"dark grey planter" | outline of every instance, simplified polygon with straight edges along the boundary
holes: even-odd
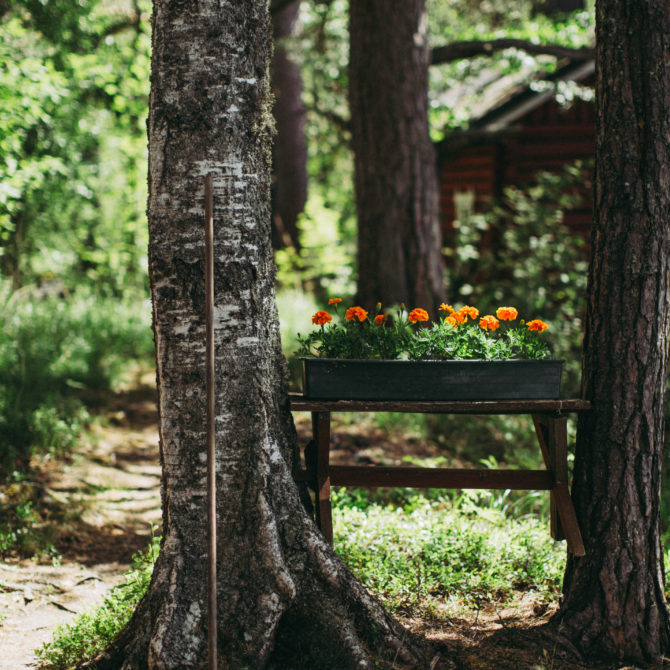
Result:
[[[515,360],[493,361],[474,360],[422,361],[387,360],[360,360],[303,358],[303,392],[306,398],[326,400],[415,400],[422,401],[558,399],[560,395],[560,382],[563,360]]]

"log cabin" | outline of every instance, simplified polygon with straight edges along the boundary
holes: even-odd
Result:
[[[502,96],[498,95],[493,105],[477,118],[471,120],[468,129],[449,133],[445,139],[436,145],[440,191],[441,220],[444,235],[448,237],[455,219],[484,211],[491,200],[501,196],[505,187],[529,184],[538,171],[557,171],[579,159],[586,160],[593,158],[595,146],[595,105],[593,100],[576,97],[568,104],[559,104],[556,95],[563,82],[574,82],[584,88],[593,86],[595,65],[593,60],[568,63],[543,81],[546,85],[514,86]],[[565,213],[564,223],[588,237],[592,217],[591,184],[586,183],[583,204]]]

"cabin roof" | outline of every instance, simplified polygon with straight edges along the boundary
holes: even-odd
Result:
[[[452,149],[484,143],[500,141],[509,133],[514,131],[515,124],[534,110],[555,98],[556,88],[562,82],[573,82],[584,85],[595,73],[595,60],[569,60],[554,72],[543,77],[532,77],[531,72],[524,70],[514,76],[496,76],[492,69],[480,74],[475,83],[470,85],[470,91],[452,91],[448,98],[443,98],[443,102],[457,104],[471,94],[474,86],[481,89],[480,101],[470,106],[472,114],[467,128],[449,131],[444,139],[437,144],[438,152],[444,148]]]
[[[553,98],[555,94],[553,85],[543,90],[536,90],[532,84],[511,92],[507,100],[494,106],[481,116],[470,123],[471,127],[493,132],[505,129],[527,114]],[[571,62],[542,80],[552,84],[570,81],[578,83],[584,82],[595,73],[595,60]]]

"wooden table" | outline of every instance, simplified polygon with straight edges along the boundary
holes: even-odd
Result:
[[[567,436],[567,413],[588,411],[592,407],[588,401],[576,399],[495,401],[460,401],[438,402],[407,401],[311,400],[299,395],[291,394],[291,410],[311,412],[313,438],[305,448],[305,468],[296,470],[293,477],[298,481],[303,481],[316,492],[316,521],[324,536],[329,542],[333,542],[330,486],[446,488],[549,490],[551,494],[551,534],[554,539],[567,539],[568,552],[583,557],[585,550],[568,485]],[[531,414],[546,469],[538,470],[468,469],[409,467],[353,466],[337,466],[329,464],[330,438],[330,420],[332,412],[395,412],[474,415]]]

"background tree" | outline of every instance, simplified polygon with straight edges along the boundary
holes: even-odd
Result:
[[[352,0],[350,4],[350,61],[349,65],[352,142],[355,168],[355,188],[358,224],[358,302],[371,308],[379,301],[389,304],[404,302],[429,308],[437,307],[444,298],[444,267],[441,250],[436,162],[428,128],[427,97],[430,56],[424,0],[411,0],[390,5],[382,0]]]
[[[404,629],[390,619],[345,568],[306,514],[291,475],[297,457],[274,299],[274,269],[270,240],[269,179],[271,120],[268,67],[271,43],[266,1],[249,0],[221,5],[215,0],[186,6],[179,0],[155,0],[149,131],[149,194],[150,265],[158,373],[164,534],[151,585],[128,627],[110,651],[92,665],[97,668],[199,667],[206,654],[205,476],[203,271],[203,177],[213,174],[215,195],[215,289],[216,297],[215,338],[217,372],[218,554],[218,626],[221,656],[232,667],[373,668],[378,658],[419,667],[425,663]]]
[[[297,222],[299,214],[303,211],[307,197],[307,150],[305,132],[305,109],[301,98],[302,84],[299,66],[291,60],[290,55],[284,44],[284,40],[293,34],[301,3],[295,0],[287,3],[272,2],[272,19],[275,48],[272,61],[272,87],[275,98],[274,115],[277,132],[273,146],[272,221],[273,244],[275,248],[290,246],[298,248],[300,243]]]
[[[564,600],[557,619],[563,633],[584,655],[608,657],[646,665],[670,650],[670,618],[665,598],[660,523],[660,490],[664,424],[663,410],[667,377],[670,240],[670,124],[667,107],[670,96],[670,67],[667,56],[670,45],[670,14],[665,0],[631,3],[621,0],[599,0],[597,7],[597,126],[595,202],[582,391],[594,404],[593,412],[579,418],[573,495],[588,555],[569,559],[564,582]]]

